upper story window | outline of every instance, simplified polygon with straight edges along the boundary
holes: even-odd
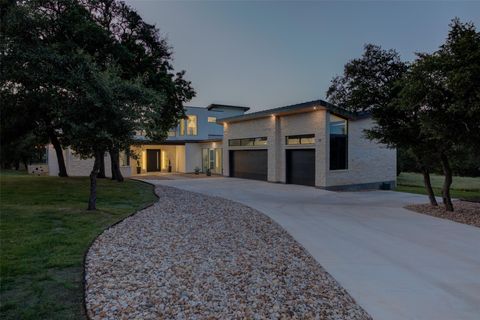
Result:
[[[180,136],[184,136],[185,134],[185,120],[183,119],[181,119],[179,125],[179,134]]]
[[[234,139],[230,139],[229,142],[229,146],[258,146],[267,145],[267,137],[256,137],[258,138],[254,138]]]
[[[176,128],[173,128],[169,130],[168,133],[168,137],[175,137],[176,135]]]
[[[286,143],[287,145],[310,144],[314,144],[315,142],[314,138],[314,134],[309,134],[307,135],[299,135],[287,136],[286,139]]]
[[[187,135],[197,135],[198,130],[197,129],[197,116],[195,115],[188,115],[187,122]]]
[[[348,124],[347,120],[334,115],[330,113],[330,121],[329,125],[330,135],[330,170],[340,170],[348,168]]]
[[[211,123],[216,123],[217,119],[216,117],[208,117],[208,122]]]

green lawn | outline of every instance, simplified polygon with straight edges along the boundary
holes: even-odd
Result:
[[[473,200],[476,199],[480,200],[480,178],[462,177],[455,176],[452,183],[451,194],[453,198],[469,199]],[[423,182],[423,175],[416,173],[401,173],[397,180],[398,185],[396,189],[398,191],[422,194],[426,194]],[[443,176],[431,174],[431,180],[434,191],[437,196],[441,196],[441,189],[443,182]]]
[[[155,201],[152,186],[131,180],[120,183],[104,179],[99,180],[98,191],[97,212],[86,211],[89,183],[88,178],[66,178],[33,176],[10,171],[0,173],[1,184],[0,225],[1,254],[0,259],[0,319],[84,319],[82,305],[83,289],[82,285],[83,257],[91,241],[107,227],[140,208]]]

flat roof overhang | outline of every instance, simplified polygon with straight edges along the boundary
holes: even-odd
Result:
[[[260,118],[264,118],[272,116],[283,116],[317,111],[320,110],[326,110],[336,115],[353,120],[369,117],[370,113],[362,112],[364,113],[354,113],[341,108],[322,100],[316,100],[308,102],[265,110],[237,116],[219,119],[217,121],[218,124],[238,122],[246,121]]]
[[[195,140],[183,140],[173,141],[175,140],[167,141],[168,140],[162,141],[153,141],[145,139],[135,139],[134,145],[184,145],[187,143],[201,143],[218,142],[222,142],[223,140],[219,138],[214,138],[216,139]]]

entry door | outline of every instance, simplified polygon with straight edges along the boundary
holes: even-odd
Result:
[[[315,186],[315,149],[304,149],[302,150],[286,150],[286,182],[292,184],[306,185],[311,186]]]
[[[147,149],[147,172],[156,172],[161,171],[160,162],[160,158],[161,150],[159,149]]]

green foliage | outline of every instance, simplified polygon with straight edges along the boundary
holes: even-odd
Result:
[[[94,213],[85,212],[85,202],[89,195],[88,178],[73,178],[41,177],[11,172],[1,172],[0,209],[2,216],[0,223],[0,234],[2,247],[0,259],[0,319],[84,319],[82,304],[83,290],[82,286],[83,256],[90,242],[107,227],[144,206],[156,200],[151,186],[136,181],[128,180],[121,184],[103,179],[99,181],[98,205],[99,209]]]
[[[370,110],[377,125],[366,131],[367,137],[395,148],[400,149],[405,159],[414,159],[419,170],[427,174],[440,163],[445,176],[445,182],[443,188],[443,198],[448,210],[452,210],[449,192],[452,176],[451,162],[457,171],[461,171],[461,157],[468,159],[473,163],[480,163],[477,152],[472,152],[465,158],[465,150],[480,150],[480,73],[480,35],[472,23],[462,23],[457,19],[453,19],[446,42],[433,54],[418,54],[416,60],[408,65],[400,61],[395,51],[384,51],[374,45],[367,45],[363,56],[346,64],[343,76],[334,79],[326,95],[335,103],[353,110]]]
[[[349,61],[345,66],[343,76],[338,76],[334,78],[326,94],[328,99],[333,103],[346,109],[353,111],[363,111],[385,106],[391,101],[392,94],[395,89],[395,81],[401,78],[407,68],[407,64],[401,60],[398,54],[395,50],[384,50],[379,46],[371,44],[366,44],[364,48],[364,52],[361,58]]]
[[[134,10],[122,2],[107,0],[70,1],[66,0],[35,0],[24,2],[8,1],[2,9],[2,65],[0,87],[3,102],[7,101],[8,108],[15,112],[4,112],[2,103],[2,114],[8,115],[8,121],[23,116],[22,128],[24,133],[32,132],[39,136],[57,135],[63,146],[71,145],[83,156],[88,157],[95,153],[95,149],[119,149],[131,145],[136,130],[144,130],[149,138],[164,139],[169,128],[175,125],[179,118],[184,117],[183,104],[195,95],[190,83],[184,79],[184,72],[174,73],[171,61],[171,49],[155,27],[144,22]]]

